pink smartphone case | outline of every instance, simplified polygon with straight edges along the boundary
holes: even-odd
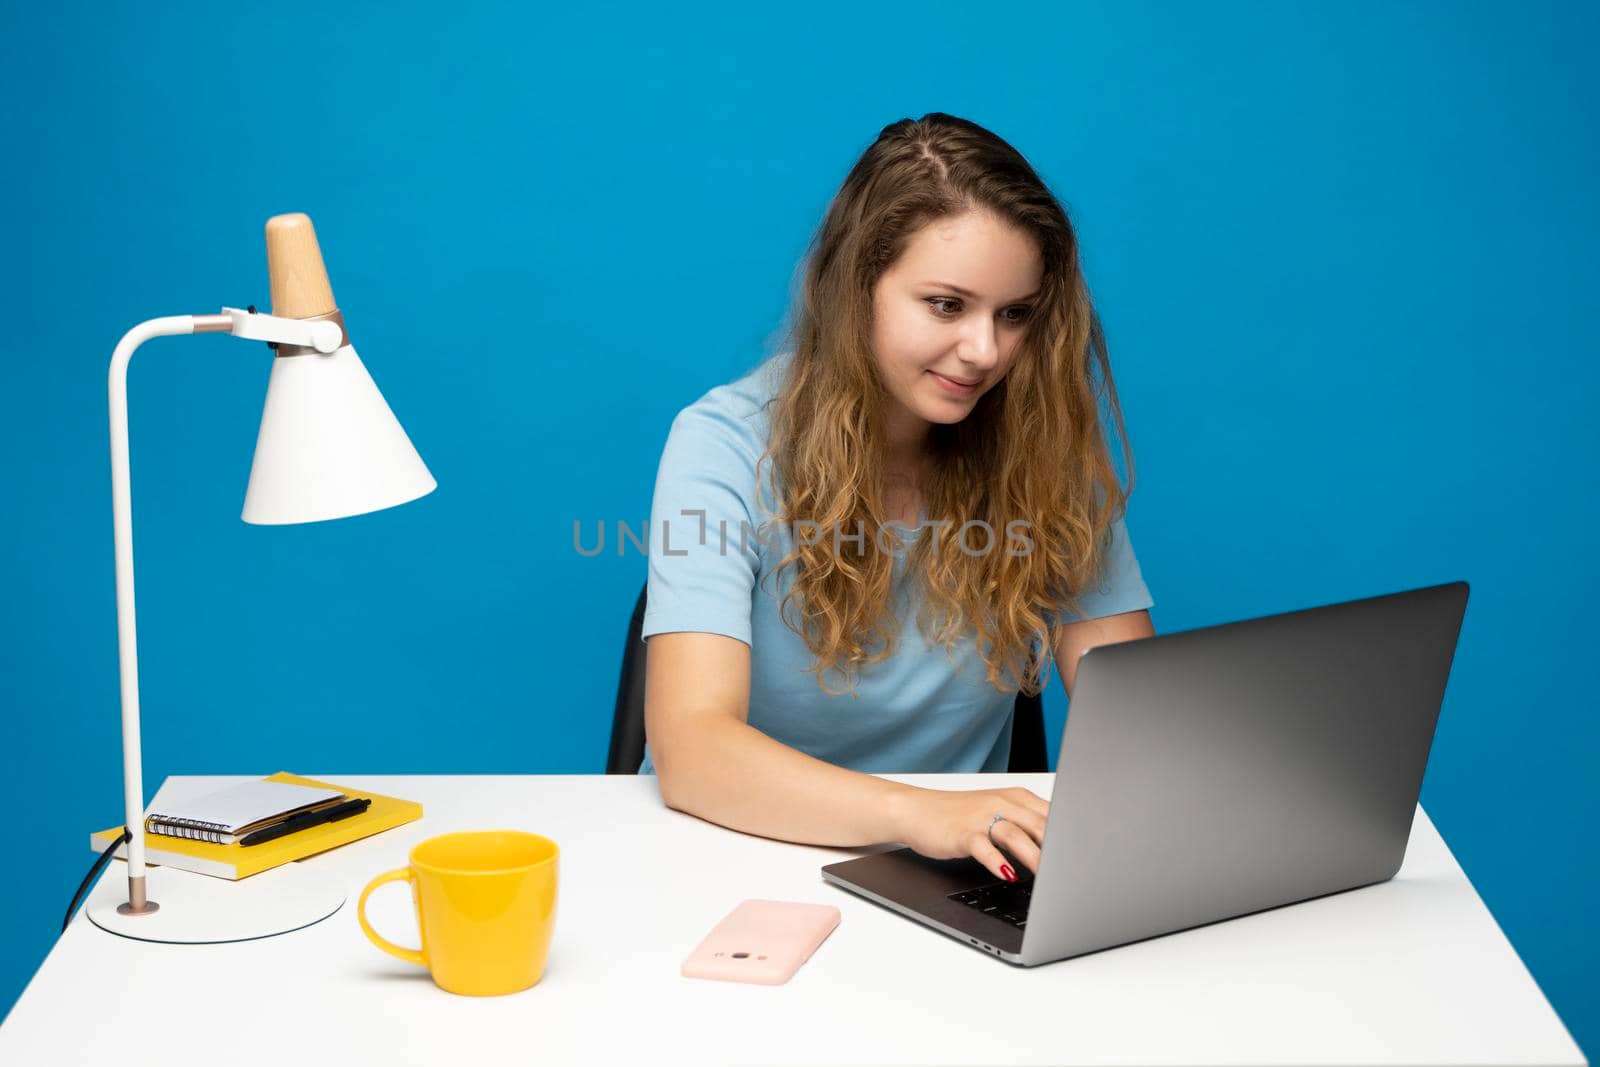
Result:
[[[774,985],[786,983],[840,922],[841,913],[835,906],[754,899],[744,901],[719,922],[682,965],[681,973],[686,977]]]

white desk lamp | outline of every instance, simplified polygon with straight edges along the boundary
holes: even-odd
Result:
[[[115,879],[103,878],[85,907],[92,923],[111,932],[142,940],[193,943],[252,939],[303,928],[338,910],[345,898],[345,886],[327,884],[293,862],[236,882],[161,866],[147,889],[138,687],[126,392],[127,365],[135,349],[154,336],[218,332],[275,344],[276,349],[242,515],[244,522],[267,525],[301,523],[363,514],[408,502],[431,492],[437,485],[351,345],[333,296],[312,224],[304,213],[269,218],[266,230],[272,315],[225,307],[220,314],[156,318],[135,326],[118,342],[110,362],[109,387],[126,822],[127,898],[123,901]]]

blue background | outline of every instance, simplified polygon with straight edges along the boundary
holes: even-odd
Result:
[[[852,161],[888,121],[941,109],[984,123],[1026,153],[1075,218],[1110,341],[1138,467],[1129,525],[1163,632],[1464,577],[1473,588],[1422,802],[1579,1043],[1599,1044],[1595,842],[1597,737],[1591,676],[1596,369],[1596,7],[1583,4],[911,5],[699,12],[651,6],[503,11],[397,3],[378,8],[149,4],[84,15],[7,4],[0,39],[6,205],[0,453],[4,455],[0,656],[7,762],[0,809],[32,825],[0,915],[0,1004],[9,1008],[52,945],[67,898],[90,863],[85,834],[122,818],[105,376],[114,341],[140,319],[268,301],[261,226],[271,213],[310,213],[358,349],[441,485],[418,504],[342,522],[270,530],[238,520],[270,363],[264,347],[217,336],[153,341],[133,361],[130,394],[147,794],[168,775],[334,769],[351,773],[600,772],[622,639],[645,559],[574,552],[573,521],[644,524],[659,451],[676,410],[758,362],[780,320],[805,243]],[[1057,689],[1048,701],[1052,755],[1066,704]]]

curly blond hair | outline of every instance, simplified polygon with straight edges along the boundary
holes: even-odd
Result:
[[[792,355],[772,405],[772,433],[766,454],[778,489],[777,522],[816,522],[824,530],[884,529],[882,416],[886,392],[873,357],[871,339],[873,287],[919,229],[934,221],[983,208],[1037,241],[1044,263],[1042,286],[1007,373],[959,424],[932,426],[928,445],[931,468],[923,493],[929,515],[950,520],[933,536],[920,536],[907,556],[907,574],[924,587],[917,627],[952,657],[954,643],[970,625],[990,683],[1000,690],[1039,693],[1048,677],[1057,629],[1047,611],[1076,612],[1079,593],[1102,580],[1113,527],[1134,484],[1132,461],[1102,329],[1080,268],[1077,236],[1061,206],[1022,156],[1001,138],[969,121],[937,112],[887,125],[846,176],[810,245],[783,342]],[[817,658],[812,668],[824,693],[826,670],[842,673],[852,694],[858,670],[892,656],[900,625],[890,609],[894,558],[874,548],[872,537],[843,553],[834,539],[798,540],[775,571],[795,570],[779,612]],[[958,545],[962,523],[981,519],[995,532],[1026,520],[1031,551],[968,553]],[[1098,406],[1106,400],[1127,472],[1127,489],[1118,482]]]

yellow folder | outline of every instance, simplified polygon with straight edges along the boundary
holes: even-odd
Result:
[[[270,841],[250,846],[216,844],[157,834],[146,834],[146,863],[164,865],[230,880],[237,880],[422,818],[423,808],[418,803],[297,776],[287,772],[277,772],[265,780],[339,790],[352,799],[369,797],[372,803],[362,814],[296,831]],[[98,855],[123,833],[121,826],[91,834],[91,849]],[[126,859],[127,845],[121,844],[115,857]]]

